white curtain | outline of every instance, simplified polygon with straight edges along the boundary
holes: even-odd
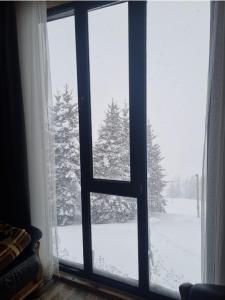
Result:
[[[32,225],[41,229],[43,236],[41,241],[40,256],[46,277],[51,277],[53,273],[57,271],[58,264],[57,260],[56,223],[55,193],[54,170],[53,132],[50,127],[51,107],[52,103],[50,73],[49,68],[48,43],[47,30],[47,12],[46,3],[37,1],[33,2],[17,2],[17,19],[18,35],[19,53],[25,116],[26,131],[28,152],[28,162],[30,195],[31,217]]]
[[[202,261],[203,271],[203,281],[208,283],[221,284],[225,285],[225,2],[211,2],[210,47],[209,67],[208,88],[208,97],[206,137],[205,142],[205,151],[203,193],[202,209],[203,217],[202,231],[203,235],[202,243],[203,263]]]

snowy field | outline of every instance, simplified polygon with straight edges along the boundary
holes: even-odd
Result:
[[[151,284],[156,284],[173,290],[177,290],[179,284],[186,281],[194,283],[201,281],[201,264],[200,243],[201,239],[200,224],[200,218],[197,218],[196,205],[196,200],[184,199],[167,199],[166,214],[154,214],[149,217],[150,236],[151,270]],[[136,220],[128,223],[104,224],[92,225],[92,241],[93,247],[94,267],[96,271],[108,272],[121,277],[127,280],[131,279],[138,280],[137,225]],[[60,258],[76,263],[82,263],[82,230],[81,225],[71,225],[73,226],[58,227],[59,245],[59,252]]]

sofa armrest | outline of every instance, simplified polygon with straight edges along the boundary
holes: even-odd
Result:
[[[36,253],[37,245],[39,249],[39,242],[42,237],[42,233],[41,230],[34,226],[30,225],[23,225],[15,223],[13,223],[10,225],[17,227],[25,229],[30,235],[31,237],[31,241],[29,245],[28,245],[24,251],[24,252],[33,253],[35,254]]]
[[[181,297],[182,300],[188,300],[189,298],[190,291],[193,286],[192,284],[188,283],[183,283],[183,284],[179,286],[179,289]]]
[[[224,300],[225,298],[225,286],[210,284],[197,284],[193,285],[188,283],[183,283],[179,288],[182,300]]]
[[[40,244],[40,240],[42,236],[42,232],[37,228],[33,226],[29,226],[25,227],[25,228],[30,235],[31,237],[31,241],[28,247],[29,250],[33,250],[31,251],[35,253],[38,255],[38,251]]]

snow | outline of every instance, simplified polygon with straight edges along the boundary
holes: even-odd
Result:
[[[167,214],[176,214],[192,216],[197,216],[197,203],[196,199],[191,199],[173,198],[167,198],[166,201],[167,201],[167,205],[166,210]]]
[[[166,214],[154,214],[149,217],[149,233],[151,245],[150,253],[152,253],[151,266],[151,284],[163,286],[172,290],[177,290],[179,285],[183,282],[188,281],[193,283],[201,281],[201,235],[200,218],[197,218],[196,205],[196,200],[188,199],[167,199]],[[92,225],[92,236],[94,268],[96,272],[103,271],[120,277],[126,280],[138,280],[138,270],[137,229],[137,220],[126,223],[106,224]],[[60,258],[76,263],[83,264],[82,251],[82,229],[81,225],[72,225],[58,228]]]

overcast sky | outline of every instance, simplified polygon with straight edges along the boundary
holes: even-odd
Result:
[[[154,2],[148,3],[147,36],[147,94],[148,108],[147,113],[164,157],[163,166],[168,179],[191,176],[197,173],[201,174],[207,85],[209,37],[209,2],[170,2]],[[107,105],[112,99],[122,106],[129,98],[128,87],[128,29],[127,4],[120,4],[112,7],[94,11],[89,13],[89,32],[92,110],[93,134],[97,137],[97,129],[104,115]],[[62,90],[66,83],[72,88],[75,101],[77,97],[76,65],[74,19],[68,18],[48,23],[53,95],[58,90]]]

